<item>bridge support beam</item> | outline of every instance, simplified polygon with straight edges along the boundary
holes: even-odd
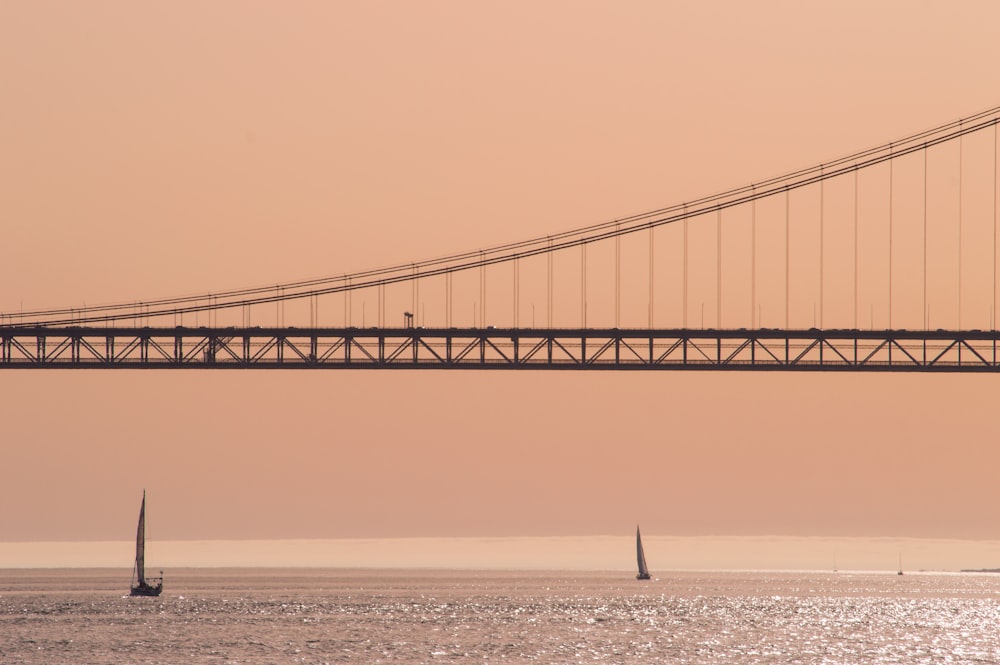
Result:
[[[0,369],[91,368],[187,368],[236,369],[240,368],[409,369],[674,370],[910,372],[998,372],[997,331],[743,330],[684,329],[501,329],[327,328],[157,329],[21,327],[0,327]]]

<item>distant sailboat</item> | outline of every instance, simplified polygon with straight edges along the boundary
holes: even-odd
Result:
[[[139,514],[136,541],[136,554],[130,596],[159,596],[162,590],[162,570],[160,578],[146,578],[144,570],[145,526],[145,490]]]
[[[639,529],[637,525],[636,536],[637,559],[638,569],[638,573],[636,577],[639,580],[649,580],[651,577],[647,567]]]
[[[899,560],[897,576],[901,576],[904,574],[903,571],[901,561],[901,554],[899,554]]]

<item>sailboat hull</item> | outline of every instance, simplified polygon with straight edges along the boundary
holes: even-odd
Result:
[[[162,582],[161,584],[154,586],[145,583],[131,587],[130,596],[145,596],[149,597],[154,596],[160,596],[162,589]]]

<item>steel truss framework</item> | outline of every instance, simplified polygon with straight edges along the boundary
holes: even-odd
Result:
[[[822,330],[600,329],[242,328],[108,328],[0,327],[0,369],[462,369],[487,370],[680,370],[938,372],[998,372],[997,347],[1000,334],[996,331]]]

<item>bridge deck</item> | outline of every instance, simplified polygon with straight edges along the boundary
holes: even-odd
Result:
[[[0,326],[0,369],[299,369],[658,370],[969,372],[998,372],[997,347],[1000,331],[708,329],[340,328],[139,328]]]

